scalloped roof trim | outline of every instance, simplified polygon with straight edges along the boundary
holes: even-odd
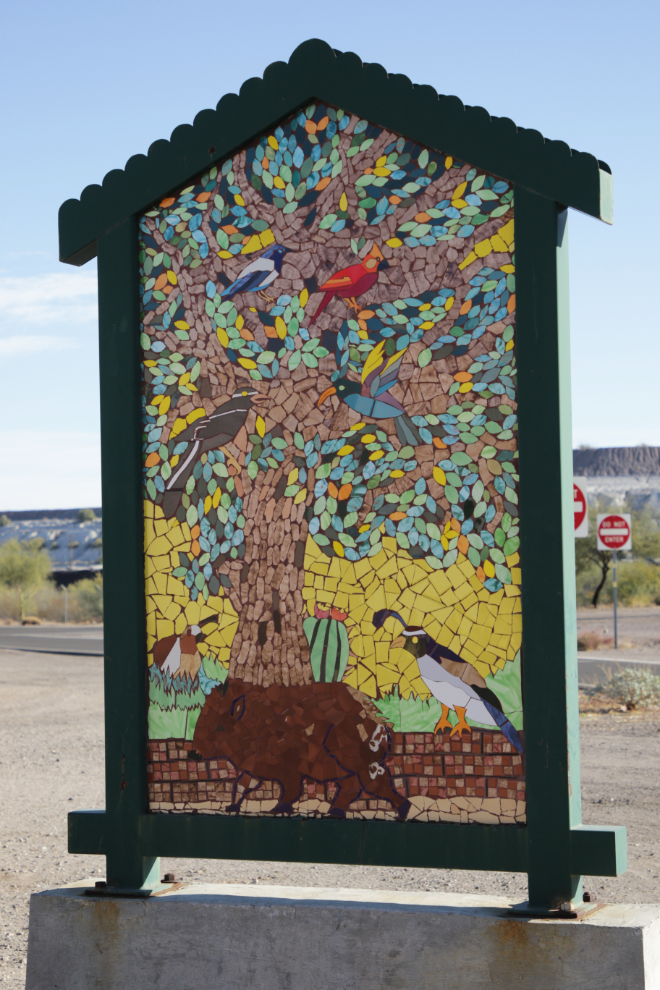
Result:
[[[438,94],[431,86],[414,84],[405,74],[390,74],[378,63],[363,63],[356,54],[336,51],[325,42],[315,39],[302,43],[287,62],[276,61],[267,67],[262,78],[254,77],[244,81],[238,94],[225,94],[214,109],[200,110],[192,124],[177,125],[168,140],[156,140],[145,154],[131,156],[124,168],[109,171],[101,184],[87,185],[79,198],[65,201],[59,210],[60,258],[65,262],[81,265],[96,255],[96,239],[129,218],[145,211],[149,206],[246,145],[311,100],[321,99],[416,141],[442,151],[567,206],[611,222],[611,180],[609,167],[588,153],[574,151],[563,141],[545,139],[539,131],[520,127],[507,117],[491,117],[484,108],[464,105],[458,97]]]

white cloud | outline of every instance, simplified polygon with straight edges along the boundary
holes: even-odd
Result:
[[[57,351],[69,349],[76,346],[72,340],[66,337],[39,335],[23,335],[0,338],[0,357],[9,357],[21,355],[39,353],[43,351]]]
[[[0,475],[0,511],[51,508],[69,508],[84,505],[101,505],[100,436],[93,432],[53,432],[30,430],[6,430],[0,433],[0,462],[3,466]]]
[[[97,317],[97,282],[96,271],[69,270],[56,273],[30,276],[14,276],[0,272],[0,326],[6,331],[18,323],[43,323],[57,321],[76,323],[95,322]]]

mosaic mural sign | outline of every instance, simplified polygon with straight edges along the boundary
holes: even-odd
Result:
[[[328,105],[314,103],[140,217],[141,339],[143,353],[144,492],[149,698],[149,794],[151,811],[517,824],[525,821],[516,391],[514,211],[512,187],[500,178]]]

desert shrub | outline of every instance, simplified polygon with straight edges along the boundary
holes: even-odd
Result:
[[[70,622],[103,622],[102,576],[92,579],[86,579],[69,586],[67,590],[67,615]],[[47,622],[64,622],[65,606],[64,591],[50,580],[44,583],[31,598],[29,610],[31,614]],[[21,621],[19,594],[13,589],[0,586],[0,621],[5,620]]]
[[[578,650],[583,651],[598,650],[603,644],[603,638],[597,633],[590,631],[589,632],[581,633],[578,636],[577,644]]]
[[[27,608],[51,571],[50,559],[43,550],[44,540],[34,540],[21,543],[13,538],[0,547],[0,585],[16,603],[19,618],[24,619]]]
[[[103,581],[101,576],[92,579],[86,579],[69,586],[68,591],[69,600],[68,605],[68,613],[69,621],[78,622],[103,622]]]
[[[12,589],[0,585],[0,620],[10,620],[19,621],[20,613],[18,598],[18,594]]]
[[[660,567],[645,560],[619,560],[617,564],[618,596],[619,603],[624,606],[647,606],[654,603],[660,596]],[[600,569],[594,564],[579,572],[576,578],[577,607],[587,607],[591,605],[593,594],[601,578]],[[610,570],[599,598],[599,605],[612,605],[612,571]]]
[[[650,605],[660,593],[660,567],[645,560],[637,560],[635,561],[624,561],[618,568],[618,584],[619,600],[623,605],[634,606]]]
[[[63,599],[61,591],[52,581],[48,580],[36,591],[29,604],[29,612],[43,621],[52,622],[59,622],[63,620]],[[15,590],[0,586],[0,621],[5,620],[20,621],[20,610],[18,594]]]
[[[647,668],[629,668],[621,671],[613,676],[602,689],[602,693],[611,698],[619,704],[632,708],[642,708],[660,704],[660,676],[655,675]]]
[[[32,613],[38,617],[43,621],[52,622],[61,622],[64,618],[64,612],[63,597],[61,592],[57,585],[52,581],[48,581],[36,594],[31,609]]]

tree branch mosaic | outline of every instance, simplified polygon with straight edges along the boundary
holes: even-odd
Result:
[[[515,340],[515,277],[513,193],[508,182],[330,106],[314,103],[151,209],[140,220],[147,624],[150,676],[150,797],[152,810],[512,823],[525,821],[524,748],[520,670],[521,629]]]

